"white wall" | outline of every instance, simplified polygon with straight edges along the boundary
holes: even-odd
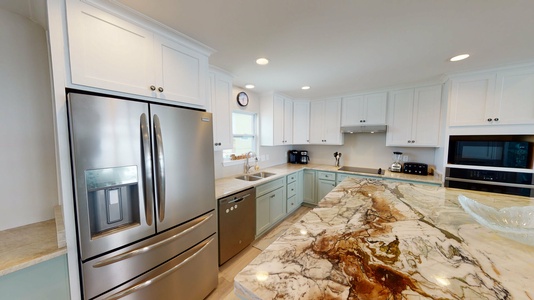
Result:
[[[388,168],[393,161],[393,152],[398,150],[409,157],[409,161],[416,162],[426,163],[434,166],[435,148],[420,148],[398,147],[386,147],[386,133],[360,133],[358,134],[345,134],[344,139],[344,145],[340,146],[293,146],[298,150],[308,150],[312,164],[318,164],[335,165],[335,160],[333,154],[335,152],[341,152],[340,166],[366,167],[375,168]]]
[[[260,117],[260,98],[257,93],[237,87],[233,87],[232,92],[232,97],[230,101],[230,111],[245,111],[255,113]],[[257,155],[264,158],[269,157],[269,160],[260,161],[259,164],[260,168],[264,168],[288,162],[287,161],[286,152],[292,148],[289,146],[283,146],[263,147],[259,146]],[[222,151],[214,151],[215,171],[215,177],[219,178],[242,174],[244,170],[244,161],[236,165],[226,167],[222,165]],[[237,94],[242,91],[245,91],[249,96],[249,105],[243,108],[238,105],[236,99]],[[259,132],[259,118],[258,120],[258,134]],[[259,141],[259,134],[258,139]]]
[[[46,35],[43,28],[25,18],[13,13],[0,9],[0,89],[1,93],[0,130],[1,147],[0,152],[0,208],[0,230],[16,227],[53,218],[53,208],[58,202],[51,90]]]

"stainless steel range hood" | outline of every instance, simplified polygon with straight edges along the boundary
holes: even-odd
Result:
[[[385,125],[366,125],[346,126],[342,126],[341,128],[341,132],[344,133],[370,133],[385,132],[387,128],[388,127],[384,124]]]

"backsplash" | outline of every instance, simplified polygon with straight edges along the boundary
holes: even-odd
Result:
[[[435,148],[386,147],[386,133],[362,133],[358,134],[345,134],[344,139],[344,145],[340,146],[333,146],[311,145],[303,146],[295,145],[292,149],[304,150],[308,150],[312,164],[319,164],[334,165],[335,161],[333,154],[335,152],[341,152],[342,154],[340,161],[340,165],[376,168],[388,168],[393,161],[393,152],[397,151],[401,152],[408,157],[408,161],[425,163],[429,165],[435,165]]]

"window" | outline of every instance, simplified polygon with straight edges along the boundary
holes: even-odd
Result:
[[[256,136],[256,114],[252,113],[242,112],[232,112],[232,129],[233,149],[225,150],[223,152],[224,160],[227,161],[232,160],[232,155],[234,155],[239,159],[240,156],[245,155],[250,151],[256,152],[256,145],[257,141]]]

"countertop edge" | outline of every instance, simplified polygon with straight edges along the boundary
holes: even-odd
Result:
[[[0,237],[2,241],[0,245],[0,277],[55,258],[67,253],[66,246],[58,247],[58,238],[55,219],[49,220],[0,231]]]

